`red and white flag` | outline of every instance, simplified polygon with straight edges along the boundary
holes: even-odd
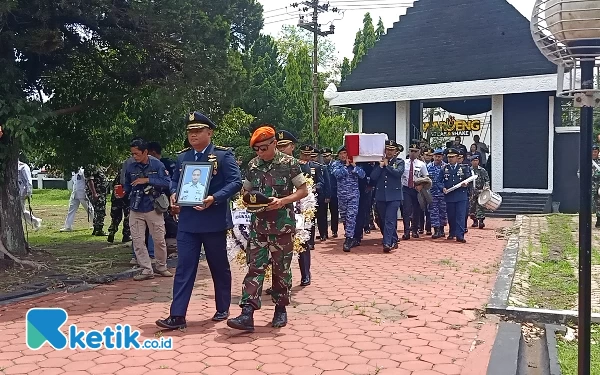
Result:
[[[379,133],[373,134],[355,133],[345,134],[345,146],[349,157],[350,157],[356,162],[361,162],[380,161],[385,152],[385,143],[388,138],[387,134]]]

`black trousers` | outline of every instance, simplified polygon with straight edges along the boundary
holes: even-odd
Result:
[[[402,205],[402,214],[404,226],[404,233],[408,234],[412,231],[413,233],[417,233],[420,227],[422,211],[419,204],[417,196],[418,196],[416,189],[410,188],[405,186],[403,194],[404,198]]]
[[[328,236],[328,221],[327,217],[328,203],[325,203],[325,201],[319,201],[317,207],[316,217],[319,234],[320,238],[324,238]]]
[[[358,210],[355,227],[354,239],[360,241],[363,237],[365,227],[368,222],[369,216],[369,212],[372,208],[372,195],[371,191],[367,192],[362,192],[360,193]]]
[[[332,233],[336,234],[338,233],[339,219],[339,208],[338,203],[337,192],[335,192],[335,193],[332,197],[328,205],[328,209],[330,213],[331,219],[331,227]]]

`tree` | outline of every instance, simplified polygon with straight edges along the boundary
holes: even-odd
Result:
[[[230,110],[222,119],[213,137],[213,142],[218,145],[222,145],[227,147],[231,147],[237,157],[241,158],[244,163],[247,163],[251,158],[255,156],[252,150],[249,146],[249,141],[251,133],[252,124],[255,120],[254,116],[246,113],[240,108],[237,107]]]
[[[362,31],[364,50],[365,48],[365,53],[374,46],[376,41],[377,41],[377,37],[375,31],[372,18],[368,11],[363,18],[363,27]]]
[[[301,143],[312,139],[312,78],[311,60],[308,49],[304,46],[300,46],[296,52],[290,52],[287,58],[287,63],[284,69],[285,74],[284,91],[284,119],[283,124],[285,128],[300,138]]]
[[[345,57],[343,60],[343,62],[340,71],[341,81],[344,81],[351,71],[351,64],[349,59]]]
[[[180,138],[183,114],[191,108],[202,110],[215,117],[220,117],[226,112],[237,93],[235,87],[243,69],[240,54],[254,42],[262,25],[262,7],[254,0],[167,0],[152,2],[133,2],[122,0],[103,0],[76,2],[49,2],[41,0],[14,0],[0,5],[0,94],[0,119],[4,132],[0,145],[0,241],[11,253],[20,254],[25,253],[25,243],[17,194],[17,160],[19,149],[32,141],[45,151],[40,156],[66,169],[93,157],[95,163],[114,158],[121,146],[114,143],[128,139],[134,134]]]
[[[313,41],[313,34],[306,30],[292,25],[284,25],[279,33],[277,41],[278,48],[281,54],[282,62],[285,65],[285,59],[291,53],[296,53],[299,49],[303,47],[307,49],[312,62],[312,56],[314,44]],[[325,37],[318,36],[318,50],[317,54],[318,64],[324,71],[333,70],[337,63],[335,46],[331,40]]]
[[[386,30],[381,17],[379,17],[378,23],[375,32],[376,37],[376,41],[379,41],[383,35],[384,35]]]
[[[283,99],[283,92],[284,72],[282,67],[279,62],[279,54],[275,40],[269,36],[261,35],[251,48],[245,58],[246,73],[246,80],[247,86],[237,101],[236,104],[246,112],[254,116],[254,121],[256,125],[267,123],[278,125],[283,122],[284,116],[282,103]]]

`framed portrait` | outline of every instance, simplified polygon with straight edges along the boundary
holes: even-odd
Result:
[[[176,205],[185,206],[199,206],[203,205],[203,200],[207,197],[210,181],[212,177],[213,164],[208,162],[183,162],[176,194],[177,198]]]

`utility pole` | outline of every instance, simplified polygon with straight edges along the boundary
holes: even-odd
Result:
[[[319,115],[318,100],[319,92],[318,69],[318,36],[326,37],[326,36],[334,34],[334,25],[332,24],[329,31],[321,31],[318,19],[320,13],[330,11],[329,7],[329,3],[320,6],[320,0],[313,0],[309,1],[305,1],[300,4],[296,3],[292,4],[293,8],[302,5],[306,6],[302,10],[305,12],[312,9],[312,18],[311,22],[305,22],[303,16],[301,16],[299,21],[298,26],[313,33],[313,78],[312,82],[313,88],[313,139],[314,147],[318,147],[319,137]],[[331,12],[337,12],[338,8],[332,8]]]

